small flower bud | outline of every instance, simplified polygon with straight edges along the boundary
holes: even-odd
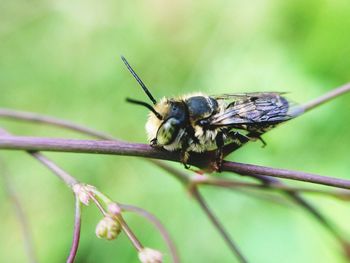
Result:
[[[87,206],[89,203],[91,197],[90,196],[95,189],[96,188],[90,185],[86,185],[78,183],[73,186],[73,190],[74,192],[82,203]]]
[[[108,206],[108,212],[115,216],[118,215],[120,215],[122,211],[121,210],[121,209],[117,203],[110,203]]]
[[[139,259],[141,263],[162,263],[162,255],[159,251],[149,248],[143,248],[138,254]]]
[[[116,238],[120,232],[121,231],[121,227],[120,223],[112,218],[107,216],[100,220],[101,221],[97,224],[95,232],[97,237],[109,240],[112,240]]]

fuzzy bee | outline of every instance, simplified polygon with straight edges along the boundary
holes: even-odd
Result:
[[[121,57],[127,68],[140,85],[153,104],[153,106],[145,102],[127,98],[128,102],[144,106],[151,111],[146,124],[146,130],[151,146],[164,148],[169,151],[180,151],[180,159],[186,168],[190,152],[203,152],[216,150],[216,164],[218,169],[220,169],[223,157],[223,146],[233,143],[240,145],[242,141],[253,140],[261,140],[265,146],[265,143],[261,137],[262,134],[280,123],[291,119],[302,113],[301,107],[291,106],[290,102],[278,92],[251,93],[239,94],[226,94],[215,96],[209,96],[202,93],[195,93],[174,98],[162,98],[158,103],[154,98],[145,85],[132,68],[124,57]]]

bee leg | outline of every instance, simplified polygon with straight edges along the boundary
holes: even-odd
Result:
[[[266,143],[261,136],[261,133],[255,132],[251,133],[248,135],[248,136],[253,139],[258,140],[262,143],[262,148],[263,148],[267,145]]]
[[[216,164],[216,168],[218,172],[221,172],[221,168],[223,159],[223,155],[224,141],[224,135],[221,131],[220,133],[218,133],[215,140],[216,140],[217,149],[216,152],[216,161],[215,159]]]
[[[236,131],[231,131],[227,133],[225,133],[225,134],[229,143],[224,146],[225,152],[224,151],[224,156],[226,156],[230,154],[242,145],[246,143],[251,140],[253,139]]]
[[[190,167],[191,166],[187,164],[187,163],[189,159],[188,143],[188,142],[186,141],[182,142],[182,144],[180,154],[180,160],[184,166],[186,168],[184,169],[189,169]]]
[[[228,137],[230,138],[236,143],[240,145],[248,141],[252,140],[252,137],[249,137],[236,131],[232,131],[228,133]]]
[[[153,148],[161,149],[163,146],[158,144],[158,142],[156,138],[152,139],[150,142],[150,146]]]
[[[261,138],[260,136],[256,138],[262,142],[262,148],[263,148],[267,145],[265,141],[264,141],[262,137]]]
[[[190,169],[191,166],[187,164],[189,157],[189,152],[187,151],[181,151],[180,154],[180,160],[184,166],[186,170],[187,169]]]
[[[158,146],[157,139],[155,138],[150,141],[150,146],[153,147],[157,147]]]

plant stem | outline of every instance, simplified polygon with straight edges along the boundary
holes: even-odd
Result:
[[[20,111],[13,110],[4,108],[0,108],[0,117],[8,119],[20,120],[29,122],[47,124],[53,126],[70,130],[89,135],[95,137],[109,140],[113,140],[113,137],[104,133],[91,129],[87,127],[76,124],[72,122],[40,114],[28,112]]]
[[[53,162],[49,159],[40,153],[39,152],[27,150],[27,153],[34,157],[36,159],[40,162],[50,170],[62,180],[70,187],[79,182],[75,179],[75,178],[66,172]],[[12,136],[7,131],[1,128],[0,129],[0,137],[3,136]]]
[[[319,97],[309,102],[302,105],[302,108],[303,106],[305,112],[309,111],[331,100],[337,97],[350,91],[350,83],[346,83],[348,84],[344,84],[344,85],[332,90],[322,96]]]
[[[198,202],[200,206],[215,227],[219,232],[230,249],[236,256],[239,262],[242,263],[246,263],[248,262],[245,258],[242,253],[224,228],[220,221],[218,219],[211,210],[200,193],[196,187],[193,187],[191,193],[193,196]]]
[[[285,169],[274,168],[255,165],[235,162],[229,162],[225,161],[222,167],[222,171],[227,171],[234,172],[239,174],[248,175],[254,175],[259,174],[259,175],[275,177],[299,181],[307,182],[311,183],[324,185],[331,186],[344,189],[350,189],[350,181],[345,179],[336,178],[301,172],[299,171],[293,171]]]
[[[142,157],[175,161],[179,162],[179,154],[156,149],[144,144],[130,143],[119,141],[106,141],[84,140],[59,139],[55,138],[41,138],[18,136],[0,136],[0,149],[24,150],[29,151],[44,151],[67,152],[84,153],[105,154],[120,155],[137,156]],[[248,175],[261,175],[275,177],[331,186],[346,189],[350,189],[350,181],[345,179],[335,178],[296,171],[240,163],[224,161],[222,165],[222,171],[228,171]],[[190,160],[191,165],[202,166],[206,155],[211,152],[202,154],[194,154]],[[66,178],[67,182],[71,183],[72,178]],[[36,158],[38,153],[34,154]],[[39,157],[39,160],[44,159]],[[43,161],[46,163],[50,161]]]
[[[19,222],[24,241],[24,245],[26,253],[28,257],[28,262],[33,263],[38,263],[37,257],[35,252],[34,243],[33,237],[29,226],[28,219],[26,215],[21,201],[17,192],[14,188],[11,179],[8,174],[8,172],[2,160],[0,160],[1,169],[0,173],[3,180],[3,186],[5,190],[13,205],[14,211],[17,218]]]
[[[125,211],[127,211],[135,213],[143,217],[153,224],[159,231],[167,245],[169,249],[172,259],[173,263],[179,263],[180,261],[175,244],[173,242],[169,234],[163,225],[154,215],[147,211],[139,207],[123,204],[119,204],[120,207]]]
[[[81,203],[78,197],[75,194],[75,219],[73,236],[73,240],[70,252],[66,262],[69,263],[73,263],[77,254],[79,244],[81,228]]]

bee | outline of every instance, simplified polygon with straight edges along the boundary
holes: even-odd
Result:
[[[216,165],[218,170],[220,170],[223,158],[223,150],[224,146],[233,143],[240,145],[248,140],[253,141],[260,140],[264,145],[266,144],[261,137],[262,134],[279,124],[295,117],[302,113],[301,107],[294,106],[279,92],[266,92],[226,94],[210,96],[201,93],[197,93],[171,98],[164,97],[157,102],[146,86],[132,68],[125,58],[122,55],[123,62],[151,101],[153,105],[138,100],[127,98],[128,102],[146,107],[150,112],[145,127],[151,147],[159,147],[169,151],[180,151],[180,161],[188,168],[187,164],[190,152],[201,153],[216,150]]]

